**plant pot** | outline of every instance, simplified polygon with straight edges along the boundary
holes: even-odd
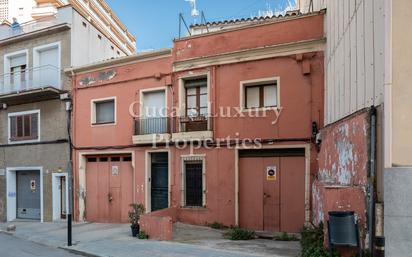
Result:
[[[135,224],[137,225],[131,225],[132,236],[134,237],[138,237],[136,236],[138,235],[140,231],[140,227],[139,224]]]

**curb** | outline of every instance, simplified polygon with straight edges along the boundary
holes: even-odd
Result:
[[[14,235],[13,232],[3,231],[5,230],[0,230],[0,234],[4,234],[13,236]]]
[[[68,247],[64,246],[62,247],[58,247],[58,249],[61,249],[71,253],[87,257],[102,257],[104,256],[98,255],[84,251],[75,249]]]
[[[88,257],[103,257],[105,256],[98,255],[83,251],[75,249],[70,248],[65,246],[62,246],[56,247],[54,245],[54,248],[61,249],[74,254],[83,256]],[[11,232],[9,232],[2,230],[0,230],[0,234],[4,234],[6,235],[13,236],[15,235]],[[38,244],[41,244],[36,242],[29,240],[28,241]],[[53,247],[53,246],[47,245],[43,245],[49,247]]]

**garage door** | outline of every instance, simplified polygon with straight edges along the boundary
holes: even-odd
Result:
[[[133,173],[132,169],[131,156],[90,156],[87,158],[86,177],[86,220],[91,222],[112,223],[128,223],[128,218],[129,204],[133,203]]]
[[[281,150],[272,150],[240,152],[239,165],[239,222],[241,227],[260,231],[283,232],[299,232],[304,225],[305,217],[305,158],[303,149],[297,149],[293,150],[289,149]]]
[[[40,198],[40,192],[41,188],[39,171],[17,171],[17,218],[26,219],[36,219],[40,220],[41,216],[40,205],[41,207]]]

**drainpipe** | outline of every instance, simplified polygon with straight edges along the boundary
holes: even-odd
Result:
[[[375,177],[376,169],[375,171],[376,145],[376,109],[373,105],[370,112],[370,151],[370,166],[368,186],[369,195],[368,212],[368,219],[369,241],[369,250],[373,257],[373,249],[374,232],[374,227],[375,218],[374,220],[375,202],[375,192],[374,188],[375,184]]]
[[[67,168],[68,180],[68,187],[69,201],[67,211],[67,244],[68,246],[72,246],[72,224],[73,202],[73,177],[72,152],[73,152],[71,132],[72,119],[73,101],[73,97],[72,97],[71,101],[66,103],[66,109],[68,117],[67,121],[67,125],[69,144],[69,160]],[[73,81],[73,85],[72,89],[74,89],[75,83],[75,75],[72,69],[71,74],[71,76]]]

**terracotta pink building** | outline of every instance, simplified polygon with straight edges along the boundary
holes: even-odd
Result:
[[[232,21],[227,29],[193,35],[174,41],[173,48],[113,60],[73,69],[73,129],[75,188],[75,219],[102,222],[127,222],[128,205],[134,201],[145,204],[147,214],[142,219],[142,225],[149,233],[164,239],[170,238],[169,224],[175,220],[195,224],[221,223],[228,226],[233,225],[255,230],[297,232],[311,219],[311,181],[317,169],[317,151],[314,136],[323,125],[324,83],[323,51],[325,42],[323,28],[324,13],[320,12],[306,15],[293,14],[282,17],[252,20],[245,22]]]

